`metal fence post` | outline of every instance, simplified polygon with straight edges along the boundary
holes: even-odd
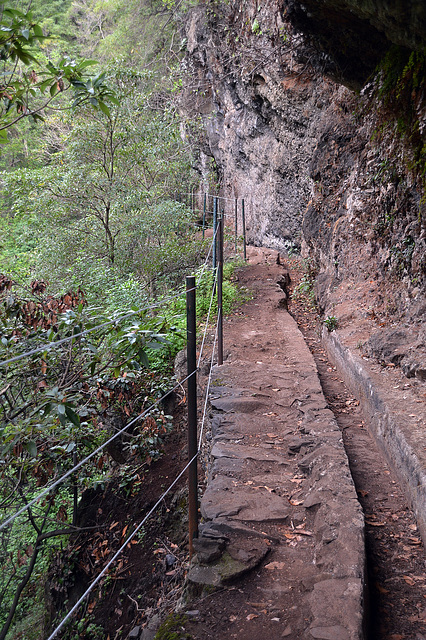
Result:
[[[196,357],[196,291],[195,276],[187,276],[186,281],[187,332],[187,357],[188,391],[188,459],[190,463],[188,470],[188,482],[189,492],[188,505],[189,527],[189,548],[191,557],[193,553],[193,537],[198,538],[198,493],[197,470],[197,454],[198,450],[197,435],[197,376],[196,372],[197,368]]]
[[[223,365],[223,293],[222,289],[223,277],[223,246],[224,224],[224,217],[220,216],[218,223],[218,251],[219,255],[218,262],[217,287],[218,324],[218,365]]]
[[[203,216],[203,240],[205,237],[205,231],[206,221],[207,195],[208,194],[204,193]]]
[[[237,253],[237,242],[238,224],[238,198],[235,198],[235,253]]]
[[[213,202],[213,253],[212,257],[213,261],[213,270],[215,270],[217,265],[217,220],[218,206],[217,197],[214,197]]]
[[[246,235],[245,214],[245,202],[243,197],[242,202],[242,217],[243,237],[243,246],[244,256],[244,260],[245,262],[247,258],[246,253]]]

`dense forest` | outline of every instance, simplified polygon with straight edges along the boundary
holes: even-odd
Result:
[[[162,440],[174,425],[158,401],[174,385],[172,360],[184,344],[184,275],[196,271],[206,257],[207,245],[198,229],[193,200],[187,197],[197,180],[188,138],[197,139],[197,122],[186,123],[178,111],[182,50],[179,22],[189,3],[166,0],[109,0],[100,3],[95,0],[36,0],[25,6],[18,1],[2,5],[0,44],[2,75],[0,86],[1,195],[0,204],[0,434],[1,442],[0,465],[0,638],[42,638],[55,622],[46,618],[44,585],[50,560],[78,529],[78,508],[83,491],[114,481],[130,483],[135,469],[147,466],[160,455]],[[230,284],[226,294],[229,301],[236,293]],[[119,436],[106,450],[104,443]]]

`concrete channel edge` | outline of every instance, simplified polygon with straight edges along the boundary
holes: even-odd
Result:
[[[401,416],[392,413],[382,391],[373,379],[360,357],[356,356],[349,347],[344,345],[336,331],[330,333],[324,328],[322,336],[323,343],[331,360],[350,391],[359,399],[364,416],[368,422],[368,427],[380,448],[393,468],[410,501],[417,520],[418,528],[424,543],[426,544],[426,471],[412,444],[408,442],[401,423]]]

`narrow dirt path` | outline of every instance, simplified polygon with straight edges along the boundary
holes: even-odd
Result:
[[[201,501],[202,522],[199,539],[194,544],[198,555],[187,576],[195,597],[191,604],[193,615],[184,628],[193,640],[241,638],[255,640],[262,634],[273,640],[289,637],[301,639],[360,640],[363,636],[364,562],[363,518],[349,470],[340,432],[324,398],[313,359],[296,324],[286,310],[286,299],[278,283],[285,284],[286,276],[282,266],[277,263],[277,252],[250,248],[250,265],[239,273],[240,283],[253,290],[253,299],[225,321],[225,363],[215,368],[211,396],[212,413],[207,487]]]
[[[212,393],[213,414],[205,451],[214,448],[210,476],[212,483],[203,498],[203,529],[207,539],[199,548],[208,576],[192,575],[192,595],[181,615],[173,618],[169,631],[176,640],[287,639],[370,640],[426,640],[426,583],[424,551],[413,515],[390,469],[369,435],[357,400],[347,390],[321,347],[316,312],[299,302],[290,302],[290,309],[315,359],[316,367],[292,318],[283,320],[286,314],[277,282],[283,277],[283,268],[275,264],[274,252],[251,248],[251,265],[238,274],[239,282],[253,291],[254,298],[225,321],[225,366],[216,368]],[[182,592],[187,537],[180,525],[185,516],[183,492],[163,510],[172,520],[166,533],[164,520],[157,519],[147,528],[143,541],[132,548],[117,578],[121,589],[118,601],[115,580],[109,599],[95,609],[96,620],[108,625],[111,638],[126,637],[153,640],[161,618],[174,608]],[[364,513],[371,612],[370,631],[364,635],[358,623],[348,631],[344,621],[357,618],[358,608],[348,609],[355,602],[339,586],[348,583],[347,568],[353,549],[359,542],[347,511],[340,511],[339,492],[343,485],[349,502],[357,505],[355,490],[348,490],[349,468],[342,474],[342,436],[359,500]],[[120,531],[128,524],[130,511],[136,512],[136,520],[181,468],[185,458],[185,441],[178,432],[168,444],[166,456],[150,470],[148,483],[141,483],[142,493],[136,493],[136,508],[132,509],[129,499],[123,500],[122,519],[115,512],[105,531]],[[219,575],[215,559],[226,547],[228,576]],[[288,261],[294,286],[302,276],[297,260]],[[164,560],[168,553],[174,562],[172,569]],[[328,453],[318,456],[318,449],[326,445]],[[353,513],[362,518],[359,505]],[[339,527],[346,517],[349,527]]]
[[[358,400],[351,395],[329,361],[319,338],[319,324],[317,315],[313,309],[296,302],[290,302],[290,311],[296,320],[314,357],[325,398],[340,428],[359,500],[365,516],[365,529],[369,594],[369,619],[365,637],[369,640],[426,640],[426,580],[424,551],[413,514],[392,470],[377,447],[364,422]],[[286,611],[272,605],[269,598],[260,598],[262,572],[256,569],[246,576],[194,603],[195,617],[186,629],[194,639],[243,637],[248,640],[266,632],[272,638],[279,637],[304,638],[306,632],[298,622],[298,612],[304,595],[296,590],[292,581],[298,572],[302,576],[307,559],[299,544],[291,558],[278,558],[274,544],[262,566],[283,562],[290,568],[278,575],[269,575],[270,584],[277,580],[285,594]],[[279,338],[276,326],[262,311],[267,306],[265,288],[272,275],[265,266],[262,250],[251,250],[252,267],[240,273],[240,282],[255,291],[255,298],[225,324],[225,344],[229,361],[241,357],[241,349],[250,350],[250,355],[244,352],[245,370],[244,383],[253,367],[265,360],[265,352],[271,351],[280,363]],[[298,261],[288,261],[294,285],[303,276]],[[318,637],[350,638],[335,628],[327,631],[319,631]],[[254,328],[260,315],[262,328],[262,338]],[[271,623],[289,622],[278,631]],[[310,584],[305,578],[305,591],[312,589],[312,575]],[[273,431],[269,430],[269,442],[274,442]],[[263,526],[262,532],[271,534],[267,526]],[[251,482],[255,475],[245,478],[244,482]],[[262,432],[262,424],[257,421],[258,432]],[[265,390],[271,396],[270,388],[279,388],[278,384]],[[301,480],[303,476],[294,476],[294,480]],[[241,468],[235,476],[241,476]]]

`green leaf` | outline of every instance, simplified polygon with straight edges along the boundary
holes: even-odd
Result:
[[[138,353],[139,359],[142,364],[147,367],[149,367],[149,360],[147,355],[145,351],[141,349]]]
[[[102,103],[99,99],[98,104],[98,105],[101,111],[108,117],[110,117],[110,111],[106,104],[103,101]]]
[[[37,456],[37,446],[35,442],[33,441],[28,441],[25,445],[26,448],[32,458],[36,458]]]
[[[94,60],[84,60],[83,62],[79,63],[78,68],[80,70],[82,70],[88,67],[89,66],[97,65],[98,63],[98,61]]]
[[[39,90],[43,93],[50,85],[51,87],[52,79],[53,78],[47,78],[49,79],[45,80],[39,84],[38,85]]]
[[[16,16],[24,18],[26,16],[21,11],[7,7],[3,9],[3,13],[12,17]]]
[[[64,404],[61,404],[57,405],[57,410],[59,415],[65,415],[66,411],[66,406]]]
[[[30,33],[28,28],[24,29],[22,29],[21,32],[22,36],[28,41],[30,36]]]
[[[78,415],[69,407],[66,407],[65,411],[66,415],[68,418],[75,426],[79,427],[80,425],[80,419]]]
[[[33,25],[34,34],[39,38],[42,37],[44,38],[43,33],[43,31],[39,24],[38,26],[37,24],[35,25]]]

